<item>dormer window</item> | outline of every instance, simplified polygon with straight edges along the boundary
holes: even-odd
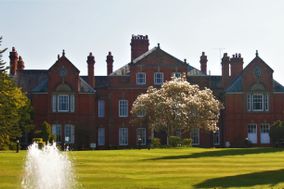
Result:
[[[142,72],[138,72],[137,74],[136,72],[136,84],[139,85],[145,85],[146,83],[146,73]]]
[[[159,85],[163,84],[164,80],[164,74],[161,72],[155,72],[154,75],[154,83],[155,85]]]
[[[178,78],[182,77],[181,76],[181,73],[179,72],[174,72],[173,75],[173,77]]]

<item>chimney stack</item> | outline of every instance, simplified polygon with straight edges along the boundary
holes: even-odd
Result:
[[[12,76],[16,74],[18,61],[19,57],[18,59],[18,54],[16,50],[15,51],[15,47],[12,47],[12,51],[11,51],[9,56],[10,60],[10,75],[12,75]]]
[[[149,47],[149,42],[148,37],[146,34],[145,36],[141,35],[132,35],[131,44],[130,42],[131,48],[131,61],[132,61],[136,58],[143,54],[143,53],[147,52]]]
[[[113,61],[114,63],[113,57],[110,51],[107,56],[106,63],[107,61],[107,75],[110,75],[113,71]]]
[[[92,54],[91,51],[88,57],[87,56],[88,71],[88,81],[89,85],[93,87],[95,86],[94,71],[95,58]]]
[[[205,52],[202,52],[202,55],[200,57],[200,64],[201,72],[203,72],[206,76],[207,74],[207,61],[208,63],[207,56],[206,57]]]
[[[243,68],[243,57],[242,59],[241,54],[237,54],[236,52],[235,56],[234,54],[230,61],[231,67],[231,79],[233,80],[242,72]]]
[[[230,62],[230,57],[226,54],[228,53],[224,53],[223,57],[221,61],[222,69],[222,84],[224,88],[226,88],[230,82],[229,68]]]
[[[17,70],[24,70],[25,67],[24,62],[21,56],[19,56],[19,59],[17,63]]]

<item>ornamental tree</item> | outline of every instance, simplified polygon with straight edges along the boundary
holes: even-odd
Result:
[[[30,113],[31,109],[29,100],[21,89],[17,87],[14,81],[4,72],[0,72],[0,149],[2,149],[6,146],[8,146],[14,141],[18,138],[22,137],[22,133],[27,130],[27,129],[31,124],[31,120]]]
[[[147,124],[150,129],[167,131],[168,136],[172,135],[177,128],[185,131],[189,131],[193,128],[200,128],[211,131],[214,131],[218,130],[217,123],[219,119],[220,110],[223,106],[215,97],[210,89],[206,88],[202,90],[196,85],[192,85],[186,81],[186,77],[174,78],[170,81],[165,82],[159,90],[150,86],[145,94],[139,95],[133,104],[131,112],[133,118],[132,121],[133,125]]]

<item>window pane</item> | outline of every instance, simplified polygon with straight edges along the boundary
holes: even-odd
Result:
[[[127,117],[128,115],[128,100],[119,100],[119,117]]]
[[[99,128],[98,131],[98,145],[105,145],[105,128]]]
[[[258,93],[256,93],[252,95],[252,99],[253,97],[252,102],[254,104],[252,104],[254,112],[255,111],[263,111],[263,95]]]
[[[162,72],[157,72],[155,73],[154,74],[154,84],[157,85],[161,85],[162,84],[164,80],[164,76]]]
[[[128,145],[128,128],[119,128],[119,145]]]
[[[137,128],[137,144],[140,145],[146,145],[146,128]]]
[[[69,96],[67,95],[59,95],[58,98],[58,111],[61,112],[65,112],[69,111]]]
[[[191,131],[190,136],[191,134],[192,144],[195,145],[199,145],[199,128],[192,128]]]
[[[143,72],[138,72],[136,75],[136,84],[138,85],[142,85],[146,84],[146,74]]]
[[[216,145],[220,145],[220,131],[219,130],[214,133],[213,134],[213,144]]]
[[[61,143],[62,138],[61,133],[61,125],[57,124],[53,124],[52,127],[52,134],[55,135],[55,142],[60,143]]]
[[[98,100],[98,117],[104,117],[105,115],[105,101],[103,100]]]

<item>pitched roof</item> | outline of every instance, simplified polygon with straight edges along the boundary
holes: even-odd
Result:
[[[67,61],[79,74],[80,70],[66,57],[65,56],[66,55],[61,56],[49,69],[50,70],[54,68],[52,67],[54,67],[62,61]]]
[[[200,72],[200,75],[204,75],[202,72],[195,68],[196,67],[191,66],[185,62],[177,58],[163,50],[159,47],[155,47],[146,52],[136,58],[131,62],[121,67],[115,71],[111,74],[109,75],[116,76],[122,76],[129,75],[130,71],[129,70],[129,64],[137,64],[142,60],[155,52],[160,51],[160,52],[169,56],[174,59],[179,63],[187,66],[188,71],[195,70],[198,72]]]
[[[29,93],[33,91],[34,88],[43,82],[48,79],[48,74],[47,70],[18,70],[14,78],[18,86],[19,86],[25,91],[29,94]]]
[[[228,86],[226,90],[225,88],[225,92],[231,93],[234,92],[241,92],[243,90],[243,86],[242,82],[243,80],[242,75],[239,75],[233,82],[229,87]]]
[[[276,92],[284,92],[284,86],[277,82],[278,81],[273,80],[273,91]]]

